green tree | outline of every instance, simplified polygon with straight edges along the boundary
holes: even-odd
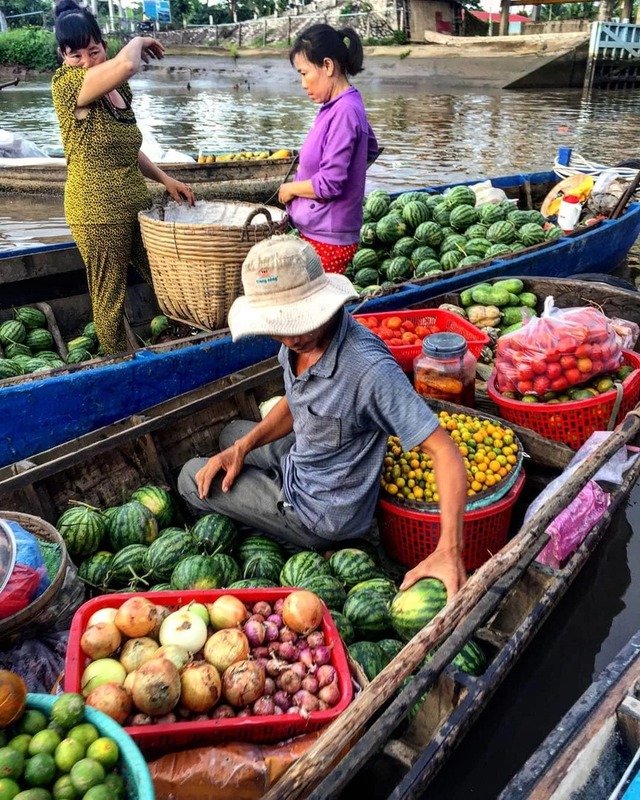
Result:
[[[36,26],[42,25],[44,19],[52,18],[52,8],[51,3],[47,0],[0,0],[0,8],[6,17],[15,17],[7,20],[9,27],[15,28],[19,27]],[[29,14],[29,16],[15,16],[15,15]]]

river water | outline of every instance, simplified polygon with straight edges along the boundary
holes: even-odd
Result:
[[[385,151],[368,173],[368,190],[378,187],[397,189],[551,167],[559,146],[569,146],[587,159],[609,165],[640,156],[635,138],[640,136],[640,93],[598,93],[585,98],[579,91],[537,92],[467,92],[440,94],[428,88],[397,87],[378,80],[361,83],[361,88],[372,125]],[[460,747],[425,795],[429,800],[492,800],[576,699],[640,626],[640,538],[632,534],[640,527],[640,489],[635,489],[626,507],[621,510],[604,541]],[[215,85],[206,74],[188,78],[184,72],[171,75],[148,71],[132,80],[136,113],[141,124],[161,146],[195,154],[201,149],[220,151],[300,146],[316,110],[295,84],[295,78],[265,80],[264,85]],[[42,148],[60,149],[60,140],[47,79],[40,78],[0,92],[0,127],[25,135]],[[59,199],[0,198],[0,250],[69,239]],[[634,280],[637,252],[627,275]]]

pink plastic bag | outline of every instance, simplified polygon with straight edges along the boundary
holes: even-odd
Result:
[[[570,504],[551,522],[546,531],[552,537],[544,549],[540,552],[536,560],[541,563],[554,568],[559,568],[562,562],[576,550],[589,532],[605,513],[610,503],[610,495],[592,480],[588,482]]]

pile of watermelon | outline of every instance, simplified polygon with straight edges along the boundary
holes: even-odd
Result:
[[[67,362],[69,364],[81,363],[90,360],[101,353],[94,322],[90,321],[83,328],[82,334],[66,342],[66,346],[68,351]]]
[[[361,230],[359,247],[346,273],[359,291],[371,291],[373,287],[389,288],[399,283],[471,266],[542,243],[555,240],[564,234],[561,229],[548,223],[538,210],[518,210],[509,200],[498,204],[489,203],[476,207],[476,194],[467,186],[455,186],[442,193],[432,194],[426,191],[408,191],[392,199],[385,190],[375,190],[366,197],[364,203],[364,223]]]
[[[46,316],[40,309],[30,306],[14,309],[13,319],[3,322],[0,327],[0,380],[17,377],[26,374],[41,373],[64,365],[63,356],[57,351],[53,333],[48,329]]]

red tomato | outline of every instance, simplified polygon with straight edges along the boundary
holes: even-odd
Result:
[[[594,360],[592,370],[594,375],[598,375],[601,374],[604,370],[604,364],[601,360],[595,361],[597,360]]]
[[[552,381],[562,376],[563,372],[563,368],[559,362],[552,362],[547,365],[546,373],[549,379]]]
[[[593,364],[590,358],[583,357],[585,358],[578,358],[577,363],[577,369],[582,373],[587,373],[592,372]]]
[[[404,331],[401,337],[402,341],[407,344],[411,344],[415,342],[416,338],[415,332],[408,331]]]
[[[573,338],[567,336],[563,336],[557,343],[556,350],[561,354],[570,354],[574,352],[576,348],[576,343]]]
[[[398,316],[393,316],[384,320],[383,324],[387,324],[385,325],[392,330],[397,330],[401,327],[402,323],[402,318]]]
[[[533,368],[529,364],[523,363],[519,363],[517,370],[517,376],[519,380],[524,381],[533,381],[535,374]]]
[[[394,333],[390,329],[385,326],[381,326],[376,333],[384,340],[388,342],[390,339],[394,338]]]
[[[543,359],[536,359],[531,361],[531,366],[534,372],[538,375],[544,375],[547,370],[547,365]]]
[[[559,361],[561,357],[559,353],[554,350],[545,352],[545,360],[549,363],[554,362],[554,363]]]
[[[590,358],[595,362],[601,360],[603,357],[603,353],[604,345],[594,344],[591,348]]]
[[[565,377],[569,385],[576,384],[580,382],[584,379],[584,375],[576,368],[573,368],[565,371]]]
[[[559,364],[565,372],[576,367],[577,360],[574,356],[570,355],[565,355],[560,358]]]
[[[422,325],[416,325],[414,329],[415,335],[421,338],[427,337],[426,336],[430,333],[429,329]]]
[[[551,382],[550,389],[555,392],[561,392],[568,388],[569,384],[566,377],[559,377]]]
[[[583,343],[576,348],[575,353],[576,358],[580,359],[589,357],[591,352],[591,347],[589,344]]]
[[[409,332],[413,332],[415,330],[415,326],[413,322],[410,320],[404,320],[401,325],[401,328],[405,331]]]
[[[523,395],[529,393],[533,391],[533,386],[534,386],[532,381],[517,381],[517,389],[519,393]]]
[[[545,375],[539,375],[534,379],[533,384],[534,392],[539,396],[544,394],[549,391],[550,387],[550,381]]]
[[[388,344],[391,346],[401,346],[405,344],[401,338],[397,337],[393,337],[388,340]]]

